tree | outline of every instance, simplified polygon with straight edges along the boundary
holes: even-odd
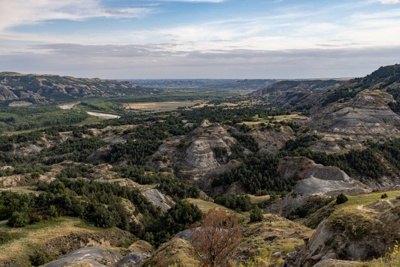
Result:
[[[224,209],[211,209],[207,214],[203,215],[201,222],[201,227],[197,228],[192,225],[190,229],[194,251],[204,267],[225,266],[230,266],[229,262],[233,257],[240,242],[242,234],[238,221],[238,217],[235,215],[228,215]]]
[[[342,193],[338,195],[336,199],[336,203],[339,204],[340,204],[344,203],[348,201],[348,197],[346,196]]]
[[[27,213],[23,211],[21,212],[19,212],[15,211],[9,219],[7,223],[8,226],[13,227],[22,227],[26,226],[29,222],[29,217]]]
[[[264,218],[263,214],[261,210],[258,206],[255,206],[253,210],[250,213],[250,220],[251,222],[255,222],[262,221]]]

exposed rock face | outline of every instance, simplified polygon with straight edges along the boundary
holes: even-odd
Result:
[[[352,99],[344,103],[336,103],[319,112],[320,113],[314,116],[312,124],[320,129],[320,131],[337,134],[346,135],[356,135],[359,137],[369,138],[379,136],[383,136],[387,137],[399,135],[400,131],[400,116],[395,113],[389,108],[388,103],[393,102],[393,97],[388,93],[380,91],[376,91],[364,90]]]
[[[289,157],[281,160],[278,166],[278,172],[282,179],[289,180],[293,180],[297,181],[293,189],[291,194],[289,194],[281,201],[275,205],[269,206],[269,211],[285,216],[291,213],[291,211],[301,206],[308,201],[310,197],[315,196],[328,197],[337,195],[341,193],[348,195],[354,195],[371,192],[371,190],[365,185],[351,178],[344,172],[338,168],[333,166],[324,166],[313,161],[305,157]]]
[[[268,98],[269,102],[273,103],[281,108],[290,109],[288,110],[298,107],[310,106],[318,102],[321,98],[329,89],[334,89],[345,82],[341,80],[292,80],[290,81],[282,81],[269,85],[265,88],[252,93],[251,96],[262,96]]]
[[[249,133],[257,142],[259,146],[261,151],[267,152],[273,154],[278,153],[280,149],[282,149],[287,141],[294,138],[294,132],[290,127],[286,126],[282,126],[280,127],[261,131],[259,130],[254,130]]]
[[[330,259],[353,260],[369,260],[384,256],[388,248],[393,247],[395,242],[399,237],[398,227],[400,227],[399,220],[400,200],[396,199],[390,200],[381,200],[369,205],[363,205],[336,211],[327,219],[320,223],[316,231],[313,235],[298,252],[289,254],[286,261],[285,266],[295,267],[328,266],[324,264]],[[346,265],[330,265],[333,266],[348,266]]]
[[[116,266],[117,267],[132,267],[139,266],[140,262],[141,263],[148,258],[148,255],[138,252],[135,252],[131,253],[122,259]]]
[[[280,161],[278,168],[278,172],[283,179],[298,180],[293,192],[299,195],[319,195],[334,196],[341,192],[352,195],[368,192],[360,183],[352,179],[344,172],[338,168],[333,166],[324,166],[320,164],[315,164],[315,162],[305,157],[289,157]]]
[[[54,75],[39,75],[31,74],[27,75],[9,72],[2,72],[0,75],[0,101],[8,100],[27,99],[36,103],[46,102],[50,100],[59,99],[59,100],[72,99],[95,96],[99,97],[122,96],[136,94],[158,93],[162,89],[144,89],[131,82],[126,82],[96,79],[86,79],[70,77],[65,77]]]
[[[90,247],[82,248],[75,251],[67,255],[62,258],[55,261],[49,263],[44,266],[49,267],[56,267],[69,266],[74,264],[83,263],[89,263],[95,267],[99,267],[112,266],[123,259],[123,257],[121,254],[107,250],[102,248]],[[101,262],[105,264],[101,264]]]
[[[143,194],[151,203],[158,207],[164,212],[165,212],[173,206],[175,205],[175,202],[171,199],[168,197],[164,195],[156,189],[151,189],[144,191]]]
[[[14,100],[18,99],[18,95],[17,97],[9,88],[4,86],[0,86],[0,100],[4,101],[5,100]]]
[[[186,137],[175,137],[161,145],[155,156],[160,156],[164,159],[156,163],[160,167],[165,167],[172,161],[175,165],[180,166],[182,173],[194,180],[199,180],[208,175],[221,173],[226,171],[235,166],[235,163],[229,161],[229,155],[231,155],[231,146],[237,143],[236,139],[231,136],[224,127],[217,123],[210,123],[209,121],[205,120]],[[214,149],[218,149],[224,152],[218,157]]]

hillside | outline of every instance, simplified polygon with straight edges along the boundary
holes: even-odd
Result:
[[[384,256],[384,248],[392,249],[398,236],[389,236],[386,228],[394,233],[398,224],[398,189],[400,182],[400,119],[394,108],[398,104],[396,82],[390,83],[397,74],[397,67],[390,66],[361,79],[342,80],[282,81],[269,86],[266,96],[246,96],[234,91],[180,90],[148,90],[130,83],[43,75],[3,74],[13,92],[28,90],[22,85],[29,81],[40,89],[34,92],[43,102],[58,101],[64,97],[77,100],[61,104],[34,105],[19,108],[4,106],[15,100],[4,100],[0,115],[0,224],[0,250],[13,249],[13,253],[0,253],[0,266],[24,266],[48,263],[53,266],[63,263],[87,266],[137,266],[187,265],[199,265],[187,229],[192,225],[199,227],[202,216],[213,208],[220,208],[237,215],[243,235],[234,261],[242,266],[274,266],[285,261],[290,266],[352,266],[351,259],[369,260]],[[327,103],[333,93],[343,91],[352,83],[355,93]],[[87,91],[68,91],[61,82],[82,86],[86,81]],[[94,118],[86,112],[98,112],[119,115],[108,119]],[[334,200],[341,192],[349,197],[349,202],[338,205]],[[144,95],[113,97],[119,94],[138,92]],[[112,90],[109,86],[113,83],[128,87]],[[158,110],[165,103],[173,104],[173,108]],[[51,97],[52,87],[57,88],[56,98]],[[139,105],[154,107],[146,110],[138,110]],[[136,108],[123,109],[128,104]]]
[[[346,80],[307,80],[283,81],[277,82],[250,94],[253,96],[261,96],[267,98],[268,101],[274,105],[292,110],[309,110],[313,113],[318,113],[321,108],[333,103],[340,103],[348,101],[356,96],[360,92],[364,90],[377,90],[391,94],[396,102],[400,99],[400,64],[381,67],[379,69],[364,77]],[[392,102],[392,108],[397,110],[397,105]]]
[[[326,219],[321,222],[312,237],[306,241],[302,248],[296,252],[290,254],[286,261],[288,266],[305,267],[313,266],[317,263],[327,261],[331,259],[352,260],[356,260],[367,261],[385,256],[385,253],[391,253],[396,243],[400,238],[398,234],[399,220],[399,215],[398,211],[400,206],[399,195],[399,191],[389,192],[387,198],[381,200],[381,194],[373,194],[351,197],[348,202],[340,205],[336,204],[334,212]]]
[[[337,88],[342,85],[345,81],[341,80],[320,80],[317,79],[313,80],[286,80],[277,82],[267,86],[266,88],[251,93],[251,96],[256,97],[262,97],[274,105],[283,108],[291,110],[299,110],[308,109],[320,100],[321,97],[329,90]]]
[[[22,100],[34,103],[44,103],[55,100],[71,100],[92,97],[107,97],[124,96],[136,94],[152,94],[159,93],[160,90],[153,89],[151,90],[142,88],[133,83],[127,82],[98,79],[76,78],[67,76],[49,75],[23,74],[11,72],[2,72],[0,75],[0,101],[18,101]]]

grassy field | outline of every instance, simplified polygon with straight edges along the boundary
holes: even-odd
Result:
[[[175,110],[180,107],[189,107],[193,106],[202,102],[201,100],[197,100],[193,101],[181,101],[159,102],[155,102],[133,103],[129,103],[123,104],[123,108],[129,110],[147,111],[152,112],[162,112]]]
[[[34,224],[21,228],[11,228],[6,225],[6,221],[0,222],[0,231],[7,231],[14,239],[0,246],[0,260],[3,260],[17,257],[23,255],[28,255],[41,245],[42,245],[52,239],[74,233],[92,233],[99,232],[104,230],[87,225],[81,220],[76,218],[62,217],[55,220]]]
[[[264,202],[269,200],[270,198],[270,196],[268,195],[259,196],[251,195],[249,193],[248,197],[249,195],[251,202],[256,204]]]
[[[203,213],[207,213],[210,209],[216,208],[220,209],[224,209],[232,213],[236,214],[236,212],[227,208],[224,206],[211,202],[199,199],[187,198],[186,201],[197,206]]]
[[[348,196],[348,201],[338,206],[337,210],[343,210],[345,209],[350,210],[356,208],[361,205],[366,206],[375,202],[382,200],[381,197],[383,193],[384,192],[380,192],[378,193],[374,193],[361,195],[353,196]],[[387,191],[389,192],[385,192],[388,196],[385,200],[397,197],[400,197],[400,191]]]
[[[291,114],[289,115],[283,115],[271,117],[266,119],[267,118],[259,118],[255,117],[254,120],[254,121],[243,122],[242,124],[249,125],[247,126],[258,125],[263,123],[265,124],[277,122],[287,122],[300,121],[304,121],[308,119],[308,117],[298,114]]]

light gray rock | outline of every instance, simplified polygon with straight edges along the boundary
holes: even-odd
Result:
[[[46,267],[61,267],[79,263],[89,263],[95,267],[113,266],[117,263],[123,259],[122,255],[118,253],[108,250],[101,248],[91,247],[87,247],[76,250],[57,260],[44,265]]]
[[[148,258],[149,257],[145,254],[137,252],[132,252],[121,260],[116,266],[119,267],[134,267],[139,266],[142,262]]]
[[[144,191],[143,194],[151,203],[158,207],[160,207],[163,212],[165,212],[173,206],[175,205],[175,202],[170,198],[164,195],[156,189],[151,189]]]

